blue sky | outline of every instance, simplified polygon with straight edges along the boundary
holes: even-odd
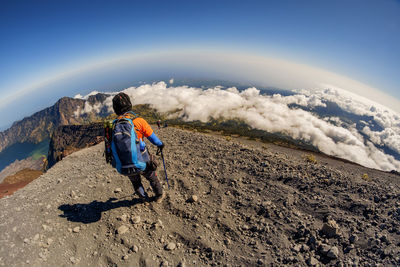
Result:
[[[82,67],[98,62],[121,58],[125,55],[171,49],[176,50],[209,48],[226,49],[276,58],[319,68],[351,78],[381,91],[400,100],[400,1],[389,0],[377,1],[196,1],[2,1],[0,3],[0,91],[0,128],[51,104],[58,98],[65,95],[71,96],[80,90],[97,89],[100,84],[94,82],[94,73],[86,80]],[[46,79],[53,79],[50,84],[54,84],[61,73],[74,71],[80,78],[63,80],[63,86],[53,86],[42,94],[38,94],[35,88],[40,88]],[[117,71],[103,82],[107,88],[129,84],[129,79],[118,80]],[[27,104],[19,111],[13,108],[14,117],[5,116],[3,111],[19,101]],[[14,103],[7,102],[6,98],[18,91],[22,92],[30,87],[26,94],[19,94]]]

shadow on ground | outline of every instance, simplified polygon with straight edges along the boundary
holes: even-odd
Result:
[[[102,202],[95,200],[90,203],[86,204],[82,203],[72,204],[64,204],[59,206],[58,209],[64,212],[59,217],[67,218],[68,221],[79,222],[87,224],[99,221],[103,212],[113,209],[123,207],[129,207],[143,203],[141,199],[124,200],[116,201],[116,198],[110,198],[108,201]]]

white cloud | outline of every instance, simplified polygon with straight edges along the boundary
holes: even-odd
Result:
[[[86,101],[82,110],[80,106],[79,105],[76,111],[74,111],[74,115],[75,117],[79,117],[85,114],[95,113],[96,114],[100,113],[101,110],[104,105],[103,103],[98,102],[93,104],[93,105]],[[96,95],[98,93],[97,91]]]
[[[137,87],[131,87],[124,90],[131,98],[133,104],[149,104],[160,112],[172,112],[180,110],[170,116],[180,117],[187,121],[199,120],[205,123],[212,118],[241,119],[254,128],[276,133],[284,133],[294,138],[308,142],[312,144],[324,153],[356,162],[365,166],[385,170],[400,169],[400,162],[390,155],[386,154],[375,146],[385,145],[400,154],[400,120],[396,113],[369,102],[350,98],[338,89],[328,89],[318,90],[313,93],[303,90],[299,94],[287,96],[275,95],[261,95],[259,90],[253,87],[240,92],[234,87],[224,90],[219,87],[204,89],[185,86],[169,87],[163,82],[152,84],[147,84]],[[339,117],[332,117],[322,118],[300,108],[289,108],[289,104],[295,104],[301,107],[313,108],[318,106],[325,107],[326,100],[337,103],[342,109],[355,114],[372,116],[384,129],[380,132],[372,131],[367,122],[363,121],[365,126],[360,133],[357,129],[355,123],[351,124],[342,122]],[[95,111],[99,112],[102,107],[86,105],[80,113]],[[103,104],[107,106],[108,110],[112,112],[112,95]],[[362,134],[367,135],[370,139],[365,141]]]

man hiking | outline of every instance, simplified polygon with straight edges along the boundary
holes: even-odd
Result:
[[[115,124],[122,122],[119,127],[115,127],[113,135],[113,153],[116,160],[116,167],[118,171],[124,175],[128,176],[138,196],[145,201],[149,200],[148,196],[144,189],[141,179],[141,174],[149,181],[155,195],[155,201],[160,204],[165,197],[165,194],[155,172],[157,165],[154,160],[154,156],[148,154],[143,138],[146,137],[152,144],[157,146],[160,151],[164,148],[164,143],[157,137],[148,123],[142,118],[136,116],[132,111],[132,105],[128,95],[121,92],[116,95],[113,99],[113,108],[118,117]],[[133,123],[134,131],[130,133],[128,129],[131,127],[128,122]],[[130,154],[125,151],[131,149],[135,151]],[[136,132],[136,140],[130,140],[134,138]]]

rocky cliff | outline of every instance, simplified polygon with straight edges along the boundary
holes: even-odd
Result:
[[[29,117],[25,118],[22,120],[14,123],[11,128],[3,132],[0,132],[0,151],[9,146],[15,143],[22,143],[27,142],[38,143],[46,138],[48,138],[52,132],[58,125],[62,125],[78,123],[78,121],[74,118],[73,113],[77,108],[79,106],[83,107],[85,101],[78,99],[74,99],[65,97],[61,99],[54,105],[36,113]]]
[[[130,182],[105,163],[102,143],[67,156],[47,172],[11,196],[0,199],[0,266],[7,266],[187,266],[352,266],[400,266],[400,182],[397,175],[370,169],[317,154],[307,154],[303,151],[241,139],[195,133],[167,127],[156,132],[166,144],[164,152],[171,188],[167,190],[162,167],[157,171],[167,193],[166,199],[160,204],[152,202],[146,206],[134,193]],[[147,190],[151,194],[148,183],[143,181]]]
[[[61,160],[65,157],[72,153],[81,149],[87,147],[100,143],[104,138],[104,129],[102,123],[94,123],[96,124],[84,125],[67,125],[59,126],[52,134],[49,146],[48,159],[47,157],[48,164],[48,168],[50,168],[56,163]]]
[[[91,120],[96,119],[90,114],[85,114],[85,116],[79,117],[74,114],[78,109],[82,110],[84,107],[86,102],[90,104],[101,103],[105,100],[108,95],[104,94],[97,94],[90,97],[86,100],[64,97],[59,100],[52,106],[38,112],[29,117],[27,117],[20,121],[14,123],[10,128],[3,132],[0,132],[0,152],[4,150],[7,147],[16,143],[23,143],[25,142],[38,143],[45,139],[50,137],[51,133],[60,125],[68,125],[81,124],[90,117]],[[106,116],[107,112],[101,112],[100,115]]]

